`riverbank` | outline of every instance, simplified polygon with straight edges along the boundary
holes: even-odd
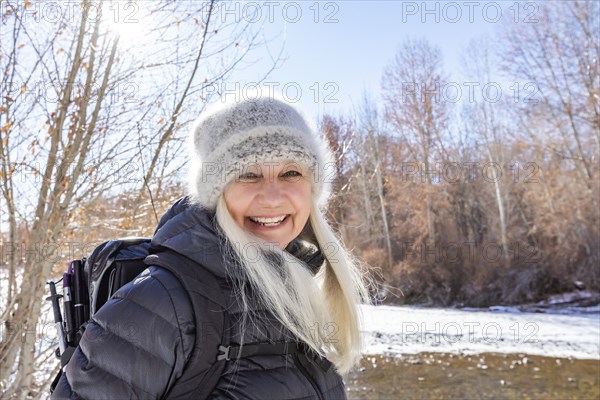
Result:
[[[434,352],[409,355],[398,355],[389,357],[380,355],[365,356],[361,363],[361,367],[346,379],[349,399],[373,400],[379,399],[600,399],[600,360],[581,360],[570,358],[545,357],[525,354],[509,354],[487,353],[472,355]]]

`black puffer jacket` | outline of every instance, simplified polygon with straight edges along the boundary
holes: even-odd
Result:
[[[253,315],[258,316],[242,331],[239,322],[242,315],[223,265],[222,248],[214,229],[214,215],[189,204],[189,199],[184,196],[162,218],[152,241],[152,246],[162,251],[145,259],[149,268],[134,281],[122,287],[95,315],[87,327],[79,346],[66,367],[52,398],[119,399],[200,398],[198,393],[207,393],[210,399],[346,399],[343,380],[328,360],[317,356],[313,352],[282,355],[259,355],[222,362],[223,368],[215,369],[216,348],[222,339],[214,328],[223,324],[223,313],[217,313],[219,306],[203,294],[216,288],[206,286],[206,280],[185,282],[193,288],[190,296],[173,273],[156,265],[176,260],[183,268],[205,268],[215,277],[227,309],[230,344],[239,343],[243,334],[245,343],[290,341],[292,335],[269,314],[253,309]],[[312,253],[295,241],[287,248],[291,253],[317,267],[322,260],[320,253]],[[196,382],[217,382],[209,388],[193,386]],[[201,336],[201,344],[195,340]]]

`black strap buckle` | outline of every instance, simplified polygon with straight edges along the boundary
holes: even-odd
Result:
[[[231,346],[228,346],[226,347],[222,345],[219,345],[219,351],[223,352],[223,354],[219,354],[217,357],[217,361],[218,359],[219,361],[224,359],[226,360],[230,360],[229,355],[229,353]]]

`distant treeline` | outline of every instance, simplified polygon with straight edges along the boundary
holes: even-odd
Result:
[[[377,295],[389,302],[423,302],[433,304],[460,304],[476,306],[524,303],[538,300],[554,293],[581,289],[600,290],[600,255],[599,154],[600,150],[599,61],[599,8],[592,2],[547,2],[541,7],[537,24],[499,24],[495,43],[483,38],[468,44],[463,55],[463,71],[450,77],[443,69],[441,50],[424,40],[405,40],[383,75],[380,101],[366,96],[359,110],[351,115],[324,116],[320,126],[336,149],[341,179],[336,183],[338,194],[330,215],[349,246],[372,267],[379,283]]]

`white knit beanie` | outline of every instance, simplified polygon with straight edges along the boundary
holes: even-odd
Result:
[[[203,113],[195,123],[190,136],[190,157],[191,165],[189,186],[190,192],[195,202],[212,211],[216,210],[217,201],[226,184],[246,172],[249,166],[264,162],[283,162],[287,160],[304,165],[310,172],[313,199],[322,210],[326,209],[337,170],[332,152],[328,144],[307,121],[298,110],[282,99],[274,96],[266,97],[262,96],[254,99],[220,102],[210,110]]]

